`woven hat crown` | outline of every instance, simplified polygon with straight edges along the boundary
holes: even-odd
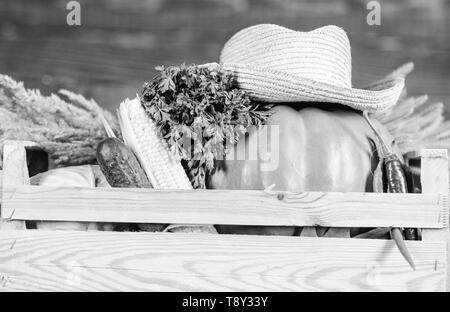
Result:
[[[351,54],[349,40],[344,30],[336,26],[325,26],[309,32],[294,31],[284,27],[271,24],[262,24],[246,28],[235,34],[225,45],[221,53],[220,62],[231,64],[242,64],[258,66],[292,74],[300,77],[341,87],[351,88]]]

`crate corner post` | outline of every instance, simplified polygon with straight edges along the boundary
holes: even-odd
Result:
[[[443,213],[442,218],[444,218],[444,228],[440,229],[423,229],[422,239],[425,241],[446,241],[447,245],[446,282],[445,288],[447,292],[450,291],[450,272],[449,268],[450,262],[450,253],[449,255],[450,245],[449,218],[448,200],[449,190],[449,166],[448,153],[446,149],[424,149],[421,153],[421,178],[422,193],[438,193],[442,195]]]
[[[9,211],[8,206],[8,199],[14,191],[15,186],[30,185],[30,180],[28,172],[26,150],[26,146],[31,146],[36,145],[32,142],[12,141],[5,141],[3,148],[3,161],[2,182],[1,199],[2,199],[0,215],[0,230],[26,230],[25,221],[17,220],[10,220],[12,216],[12,212]]]

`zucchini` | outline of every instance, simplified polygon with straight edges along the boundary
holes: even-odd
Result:
[[[133,151],[120,140],[114,137],[110,137],[98,143],[97,150],[97,162],[107,181],[112,187],[139,188],[153,188],[145,172]],[[113,230],[118,231],[139,231],[159,232],[165,229],[168,224],[150,224],[144,223],[140,224],[130,224],[118,223],[113,225]]]
[[[152,186],[144,171],[132,150],[121,141],[119,139],[110,137],[100,142],[97,147],[97,161],[109,184],[113,187],[138,188],[151,188]]]

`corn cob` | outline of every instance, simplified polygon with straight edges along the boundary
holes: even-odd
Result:
[[[192,189],[192,186],[179,160],[173,155],[169,151],[168,145],[159,135],[155,124],[147,114],[141,104],[139,98],[131,100],[127,99],[120,104],[118,115],[123,138],[125,142],[133,151],[139,160],[152,185],[157,189]]]

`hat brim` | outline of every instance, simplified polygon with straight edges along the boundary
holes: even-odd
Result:
[[[360,111],[379,112],[391,107],[396,104],[404,87],[404,78],[400,77],[394,77],[379,84],[374,84],[368,89],[347,88],[333,85],[301,77],[288,73],[261,66],[233,63],[224,63],[222,68],[233,72],[239,87],[249,93],[250,97],[257,101],[277,103],[282,102],[321,102],[336,103],[348,106]]]

